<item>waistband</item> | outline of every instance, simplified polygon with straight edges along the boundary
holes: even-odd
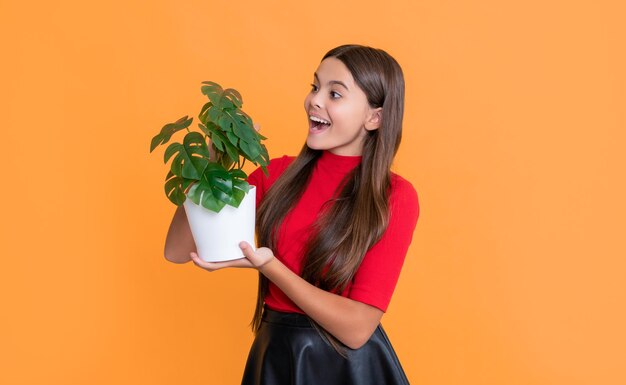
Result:
[[[306,327],[311,328],[313,327],[309,318],[309,317],[304,314],[298,313],[292,313],[282,312],[270,309],[266,306],[263,313],[262,318],[263,321],[274,324],[279,324],[289,326]]]

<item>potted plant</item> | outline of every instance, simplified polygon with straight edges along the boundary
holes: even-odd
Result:
[[[247,160],[261,167],[266,175],[269,158],[266,146],[260,142],[266,139],[255,130],[252,119],[241,109],[243,102],[240,93],[232,88],[224,89],[216,82],[204,81],[200,91],[209,98],[199,113],[198,131],[191,131],[189,127],[194,119],[185,116],[162,127],[161,132],[152,138],[150,152],[160,145],[166,144],[175,133],[182,130],[188,130],[181,143],[171,143],[164,152],[164,164],[173,157],[170,169],[165,179],[165,193],[168,199],[177,206],[184,205],[199,256],[206,261],[221,261],[237,259],[243,257],[238,245],[243,239],[254,247],[254,236],[256,196],[255,186],[250,186],[247,181],[247,175],[242,169]]]

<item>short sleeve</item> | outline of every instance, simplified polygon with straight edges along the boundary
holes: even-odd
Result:
[[[390,199],[390,217],[388,227],[381,238],[366,254],[354,278],[348,294],[349,298],[374,306],[386,312],[397,283],[413,234],[419,215],[419,203],[417,193],[410,182],[394,174]]]
[[[268,174],[267,176],[259,165],[248,177],[248,183],[251,185],[256,186],[256,204],[258,208],[265,194],[269,188],[288,166],[293,161],[294,157],[285,155],[279,158],[275,158],[271,159],[269,165],[267,166]]]

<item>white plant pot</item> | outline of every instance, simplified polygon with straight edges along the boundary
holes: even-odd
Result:
[[[196,204],[188,198],[184,202],[184,207],[198,252],[199,257],[205,261],[209,262],[228,261],[243,258],[243,254],[239,246],[240,241],[245,241],[255,248],[256,191],[256,187],[251,185],[249,190],[238,208],[227,205],[218,213],[216,213]]]

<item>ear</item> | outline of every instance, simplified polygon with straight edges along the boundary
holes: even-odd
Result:
[[[375,130],[379,128],[381,123],[382,123],[382,107],[378,107],[380,108],[370,109],[368,116],[365,122],[365,129],[369,131],[371,131]]]

